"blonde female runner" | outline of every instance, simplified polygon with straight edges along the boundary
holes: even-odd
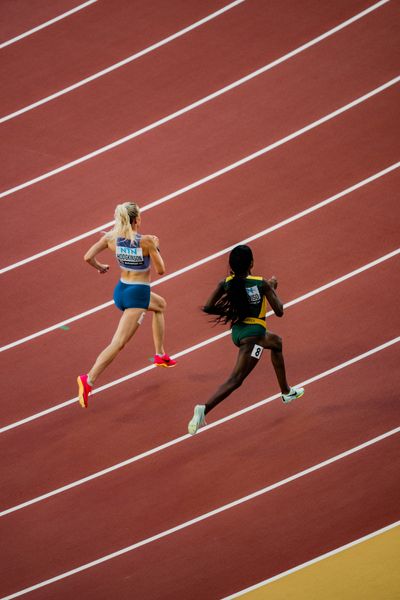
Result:
[[[89,372],[78,376],[79,402],[82,407],[87,408],[89,395],[97,378],[114,359],[132,337],[142,322],[146,311],[153,311],[152,327],[155,350],[154,362],[156,366],[167,367],[174,367],[177,363],[164,352],[164,340],[165,324],[164,315],[166,304],[164,298],[150,291],[150,268],[152,264],[159,276],[165,274],[165,265],[159,250],[159,239],[153,235],[142,235],[138,232],[141,222],[140,208],[134,203],[128,202],[117,205],[115,212],[115,224],[113,229],[107,233],[86,252],[84,260],[101,274],[108,273],[109,265],[98,262],[96,256],[107,248],[114,253],[122,274],[114,290],[114,303],[123,313],[116,331],[110,343],[99,355]]]

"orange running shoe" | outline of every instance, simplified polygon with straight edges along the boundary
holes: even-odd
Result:
[[[154,356],[154,364],[157,366],[170,368],[176,366],[176,361],[171,358],[166,354],[165,353],[161,356],[157,355]]]
[[[85,374],[78,376],[77,381],[79,389],[79,403],[82,408],[88,408],[88,401],[90,393],[92,390],[92,386],[89,385],[88,380],[88,375]]]

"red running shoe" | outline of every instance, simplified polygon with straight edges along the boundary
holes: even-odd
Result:
[[[88,375],[82,375],[78,376],[77,381],[79,389],[79,403],[82,408],[88,408],[88,401],[90,393],[93,387],[88,384]]]
[[[157,366],[169,368],[176,366],[176,361],[172,359],[166,354],[165,353],[161,356],[157,355],[154,356],[154,364]]]

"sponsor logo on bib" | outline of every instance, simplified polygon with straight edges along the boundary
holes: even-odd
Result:
[[[248,295],[250,304],[257,304],[261,301],[261,297],[259,289],[257,286],[251,286],[253,287],[248,287],[247,286],[246,291]]]
[[[133,265],[141,265],[144,263],[143,256],[143,252],[141,248],[133,248],[129,247],[117,246],[116,250],[116,254],[118,261],[126,264]]]

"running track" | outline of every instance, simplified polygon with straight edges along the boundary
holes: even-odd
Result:
[[[398,296],[400,288],[399,217],[399,7],[397,2],[290,0],[227,2],[99,0],[85,6],[67,0],[54,4],[20,2],[18,14],[9,2],[2,7],[1,43],[22,36],[2,48],[4,90],[0,106],[2,121],[1,242],[2,298],[0,346],[2,366],[1,439],[2,472],[1,533],[1,597],[116,599],[223,599],[264,582],[256,597],[286,597],[293,570],[333,572],[331,553],[338,551],[351,573],[359,549],[382,547],[369,572],[376,597],[396,598],[395,570],[385,565],[392,533],[380,533],[399,521],[399,335]],[[100,278],[81,261],[86,249],[109,224],[115,204],[130,197],[144,207],[143,230],[158,234],[169,273],[153,285],[167,300],[167,350],[180,358],[178,368],[165,372],[151,367],[150,316],[128,347],[102,376],[87,412],[77,407],[75,378],[90,365],[114,332],[118,316],[110,301],[118,271]],[[258,273],[278,276],[280,294],[287,305],[284,319],[269,318],[270,328],[282,335],[290,382],[306,384],[306,394],[298,404],[282,406],[267,356],[243,386],[209,416],[209,426],[192,439],[184,434],[195,403],[203,401],[228,374],[236,353],[222,327],[213,329],[198,309],[225,272],[229,247],[250,238]],[[349,584],[342,598],[368,598],[367,579]],[[302,579],[293,598],[321,598],[314,574],[309,589]],[[67,15],[29,35],[20,35],[63,14]]]

